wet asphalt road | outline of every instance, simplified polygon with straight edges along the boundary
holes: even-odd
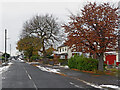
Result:
[[[39,88],[82,88],[86,89],[91,88],[93,89],[93,87],[87,85],[82,82],[79,81],[71,78],[69,77],[62,76],[54,73],[46,72],[42,71],[36,67],[33,66],[26,63],[23,63],[19,61],[12,61],[13,64],[10,67],[7,71],[2,74],[2,88],[33,88],[37,90]]]

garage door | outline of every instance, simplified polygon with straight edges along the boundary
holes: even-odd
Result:
[[[107,55],[106,58],[106,62],[109,62],[109,66],[110,65],[114,64],[114,60],[116,60],[116,55]]]

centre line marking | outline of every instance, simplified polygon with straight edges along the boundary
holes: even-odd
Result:
[[[24,69],[30,80],[32,80],[34,86],[36,90],[38,90],[36,85],[34,81],[33,81],[31,76],[29,74],[25,68],[24,66]]]
[[[29,79],[31,80],[32,79],[30,75],[28,74]]]
[[[75,83],[69,82],[70,84],[78,88],[80,88],[80,86],[73,84]]]
[[[30,80],[32,79],[30,75],[29,75],[27,71],[26,72]]]

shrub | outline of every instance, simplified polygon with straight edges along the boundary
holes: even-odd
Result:
[[[97,70],[98,66],[98,60],[91,58],[87,58],[82,55],[81,56],[75,55],[73,56],[75,57],[71,57],[68,61],[68,64],[69,68],[73,68],[81,70],[90,71]]]

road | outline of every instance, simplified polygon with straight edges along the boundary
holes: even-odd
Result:
[[[38,68],[34,66],[30,65],[26,63],[24,63],[17,61],[12,61],[13,64],[10,67],[7,71],[2,74],[2,88],[34,88],[32,89],[37,90],[39,88],[94,88],[92,87],[87,85],[82,82],[79,81],[71,78],[69,77],[62,76],[54,73],[46,72],[42,71]]]

